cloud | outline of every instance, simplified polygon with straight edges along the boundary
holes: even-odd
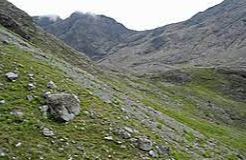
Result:
[[[43,15],[52,14],[58,15],[64,18],[68,17],[72,12],[76,11],[80,11],[84,13],[88,13],[101,14],[114,18],[121,23],[125,25],[129,28],[139,30],[151,29],[171,23],[185,20],[189,18],[198,12],[206,9],[223,1],[224,0],[9,0],[25,11],[32,15]]]

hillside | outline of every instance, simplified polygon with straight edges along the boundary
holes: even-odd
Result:
[[[107,57],[101,60],[100,64],[114,69],[120,68],[135,72],[137,74],[149,72],[161,72],[175,68],[180,68],[189,66],[208,67],[226,67],[241,68],[245,70],[246,53],[246,34],[245,20],[246,14],[246,0],[225,0],[220,4],[209,9],[194,16],[189,20],[175,24],[172,24],[146,32],[141,32],[129,37],[127,41],[132,43],[124,43],[114,47]]]
[[[76,51],[35,25],[30,16],[5,0],[0,0],[0,125],[0,159],[43,159],[54,160],[59,159],[63,160],[72,159],[111,159],[115,160],[128,159],[137,160],[141,159],[186,160],[195,159],[238,160],[246,158],[245,93],[245,82],[246,72],[223,68],[185,68],[170,71],[164,74],[137,76],[103,70],[91,61],[82,53]],[[80,113],[70,116],[74,111],[71,106],[80,108]],[[63,113],[69,117],[58,116]],[[59,96],[65,97],[59,102]],[[65,109],[58,112],[54,109]]]
[[[129,30],[115,21],[103,16],[81,14],[75,13],[65,20],[46,26],[45,30],[55,35],[74,48],[85,53],[92,59],[97,61],[101,65],[114,70],[118,70],[140,74],[148,72],[162,72],[167,70],[191,66],[214,67],[220,67],[224,66],[245,69],[245,54],[246,37],[245,32],[246,0],[225,0],[224,2],[205,11],[197,14],[187,21],[169,25],[152,30],[138,32]]]

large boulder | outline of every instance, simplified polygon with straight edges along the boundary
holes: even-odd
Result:
[[[67,122],[73,120],[77,114],[78,115],[80,112],[80,102],[76,95],[64,93],[58,93],[56,94],[49,94],[46,99],[47,104],[49,109],[48,110],[49,113],[56,119],[63,122]]]

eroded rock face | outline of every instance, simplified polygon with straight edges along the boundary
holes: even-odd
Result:
[[[67,122],[73,120],[77,114],[78,115],[80,112],[80,102],[76,95],[64,93],[58,93],[56,94],[49,94],[46,99],[46,100],[48,107],[48,112],[57,120],[63,122]]]

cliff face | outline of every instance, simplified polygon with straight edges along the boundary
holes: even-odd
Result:
[[[94,60],[98,60],[104,57],[112,47],[120,43],[124,40],[126,36],[133,32],[124,27],[123,25],[115,21],[114,19],[101,15],[84,14],[79,12],[74,12],[71,16],[64,20],[53,23],[46,26],[43,24],[44,18],[40,17],[35,19],[37,24],[44,28],[48,32],[53,34],[77,50],[87,54],[90,58]]]

